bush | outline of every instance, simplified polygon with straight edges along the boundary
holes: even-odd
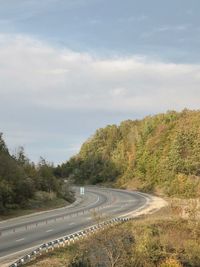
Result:
[[[185,262],[189,264],[190,266],[195,267],[199,267],[200,265],[200,242],[197,242],[193,240],[191,240],[186,243],[185,252]]]
[[[44,202],[50,201],[56,199],[56,193],[54,192],[49,192],[51,193],[42,191],[37,191],[35,194],[34,199],[39,201]]]
[[[172,258],[169,258],[165,260],[158,266],[161,267],[182,267],[181,263],[177,260]]]

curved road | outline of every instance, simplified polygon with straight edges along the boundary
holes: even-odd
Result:
[[[145,207],[148,203],[149,199],[148,196],[137,192],[133,192],[122,190],[93,187],[85,187],[85,194],[80,197],[79,188],[76,188],[77,201],[70,206],[45,212],[37,213],[27,216],[20,217],[6,221],[0,222],[0,263],[2,263],[9,259],[13,259],[26,253],[34,247],[60,237],[80,230],[94,224],[97,216],[101,216],[103,218],[109,218],[126,215],[127,213],[132,212]]]

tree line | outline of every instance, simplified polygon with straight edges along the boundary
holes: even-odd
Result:
[[[69,187],[64,184],[63,179],[56,176],[54,167],[42,158],[37,165],[30,161],[26,156],[23,147],[20,147],[15,155],[11,155],[3,139],[3,136],[1,132],[0,137],[0,212],[1,214],[5,213],[9,210],[28,207],[29,200],[34,199],[36,195],[45,198],[44,196],[48,197],[48,195],[53,194],[57,197],[63,198],[71,202],[73,198],[71,191],[70,193]]]

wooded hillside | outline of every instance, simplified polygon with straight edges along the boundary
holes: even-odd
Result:
[[[62,176],[70,176],[78,183],[91,183],[93,184],[110,182],[122,187],[131,186],[138,189],[149,192],[156,190],[161,190],[169,195],[181,195],[185,197],[191,197],[199,194],[200,174],[200,111],[183,110],[182,112],[169,111],[165,114],[161,114],[147,117],[142,120],[131,120],[123,121],[119,126],[111,125],[96,131],[96,133],[83,144],[79,154],[66,163],[58,167],[57,171]]]

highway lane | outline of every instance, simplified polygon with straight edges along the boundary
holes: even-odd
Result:
[[[13,254],[30,248],[71,233],[82,229],[95,223],[95,214],[99,215],[103,218],[110,218],[125,214],[129,212],[135,211],[148,204],[148,198],[135,192],[131,192],[120,190],[102,188],[92,187],[87,187],[82,199],[75,206],[58,209],[29,216],[21,217],[0,223],[0,229],[1,233],[0,240],[0,263]],[[77,197],[80,198],[77,190]]]
[[[100,205],[106,202],[107,202],[108,197],[104,194],[103,196],[100,192],[98,195],[94,192],[90,190],[88,190],[87,194],[86,194],[81,197],[76,191],[77,198],[79,198],[78,204],[74,205],[76,206],[72,205],[62,208],[53,210],[30,215],[21,217],[19,217],[5,221],[0,222],[0,233],[7,231],[5,230],[13,229],[15,228],[16,230],[21,227],[43,222],[46,220],[50,221],[51,220],[67,215],[76,213],[80,211],[90,209],[94,207],[96,207],[96,205]]]

